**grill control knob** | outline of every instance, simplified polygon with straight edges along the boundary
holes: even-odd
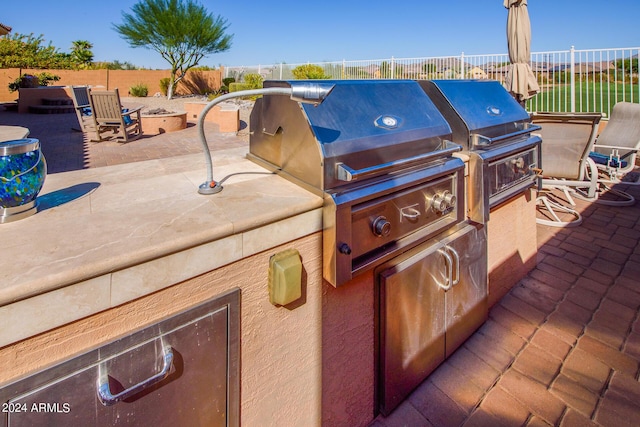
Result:
[[[351,250],[350,246],[346,243],[341,243],[338,248],[339,252],[346,255],[350,255],[351,254]]]
[[[455,195],[447,191],[445,191],[444,196],[444,200],[450,208],[455,207],[457,202],[457,199]]]
[[[391,223],[387,219],[387,218],[383,216],[379,216],[374,220],[372,224],[372,228],[373,234],[379,237],[383,237],[389,235],[391,231]]]
[[[431,208],[434,212],[439,213],[443,213],[451,209],[456,205],[457,201],[456,196],[447,190],[442,193],[436,193],[431,200]]]

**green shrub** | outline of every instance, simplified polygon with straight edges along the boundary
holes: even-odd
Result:
[[[294,78],[299,80],[314,79],[329,79],[331,76],[326,75],[323,68],[321,66],[313,64],[306,64],[295,67],[292,71]]]
[[[237,82],[230,83],[229,88],[229,92],[235,92],[247,90],[253,90],[262,88],[262,81],[263,81],[262,77],[257,74],[246,74],[245,78],[245,82],[241,83]],[[243,97],[243,99],[255,100],[260,96],[254,95],[252,96]],[[254,78],[250,77],[248,83],[246,80],[246,76],[258,76],[258,78]]]
[[[14,92],[20,88],[29,87],[33,87],[33,83],[36,79],[39,86],[47,86],[52,81],[57,81],[61,79],[58,75],[54,75],[47,72],[41,72],[43,73],[33,75],[27,74],[23,74],[8,85],[9,91]]]
[[[244,83],[250,86],[251,89],[257,89],[262,88],[263,83],[264,79],[261,75],[254,73],[249,73],[244,76]]]
[[[251,85],[247,83],[234,82],[229,85],[229,91],[232,92],[236,92],[246,90],[255,89]]]
[[[144,84],[141,83],[131,87],[129,91],[130,95],[134,97],[147,97],[148,95],[148,87]]]
[[[223,86],[224,86],[228,87],[230,84],[235,82],[236,81],[234,77],[228,77],[223,79],[222,80]]]
[[[161,79],[160,80],[160,87],[161,93],[165,96],[167,96],[169,84],[170,84],[170,78],[163,78]]]

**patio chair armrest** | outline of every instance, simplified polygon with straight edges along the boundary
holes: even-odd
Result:
[[[589,121],[598,124],[604,116],[602,113],[580,112],[535,112],[531,113],[531,118],[535,121],[536,119],[543,120],[547,119],[565,121],[574,120]]]
[[[630,153],[638,152],[640,149],[638,148],[632,148],[623,146],[619,146],[603,145],[595,144],[593,148],[596,149],[605,148],[622,150],[627,152]]]
[[[145,107],[143,106],[137,106],[139,107],[131,108],[124,108],[128,111],[123,111],[121,114],[124,116],[133,114],[134,113],[138,113],[139,115],[140,111]]]

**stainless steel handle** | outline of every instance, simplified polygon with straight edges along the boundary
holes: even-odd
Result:
[[[421,214],[420,210],[413,206],[417,206],[419,205],[412,205],[412,206],[408,206],[401,209],[400,210],[401,216],[409,220],[415,220],[419,218]]]
[[[438,286],[445,291],[447,291],[451,289],[453,285],[453,260],[451,256],[446,249],[438,249],[438,253],[440,253],[445,259],[446,268],[447,272],[447,285],[442,285],[436,281]]]
[[[104,363],[99,365],[98,391],[97,392],[99,399],[104,406],[110,406],[136,394],[144,389],[161,381],[167,377],[173,364],[173,354],[171,346],[163,346],[163,366],[160,372],[121,392],[113,395],[110,389],[108,372]]]
[[[455,278],[452,282],[452,286],[454,286],[458,284],[460,279],[460,258],[459,254],[454,248],[446,246],[446,250],[447,250],[453,255],[455,266]]]
[[[479,134],[474,135],[477,139],[476,143],[480,145],[490,145],[494,143],[500,142],[514,137],[522,135],[541,130],[541,126],[532,124],[525,129],[491,138],[491,137],[484,136]]]
[[[404,159],[389,162],[377,165],[356,170],[343,163],[336,163],[336,169],[337,179],[343,181],[352,181],[369,177],[375,175],[381,174],[398,167],[408,167],[414,164],[418,164],[433,159],[441,158],[459,151],[461,151],[462,147],[450,141],[445,140],[443,149],[432,152],[424,153]]]

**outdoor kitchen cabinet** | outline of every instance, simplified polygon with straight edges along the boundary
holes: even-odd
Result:
[[[379,285],[380,323],[379,381],[380,385],[380,410],[387,415],[441,363],[457,349],[487,319],[487,266],[486,231],[484,227],[474,224],[466,224],[451,232],[447,232],[398,257],[376,270]]]
[[[235,289],[146,328],[0,389],[2,400],[2,426],[112,426],[116,425],[149,426],[239,426],[239,317],[240,289]]]

